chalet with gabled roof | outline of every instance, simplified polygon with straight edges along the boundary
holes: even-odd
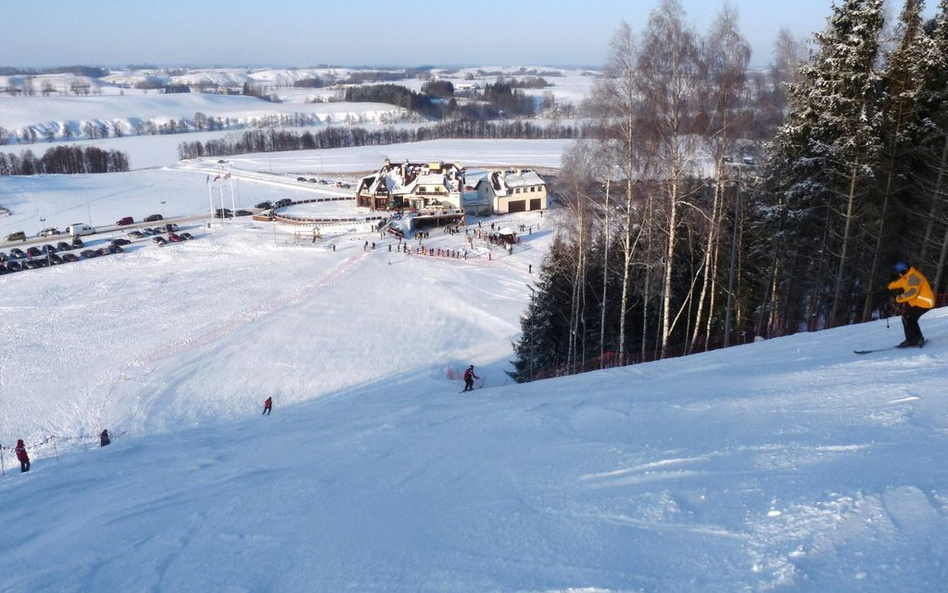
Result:
[[[461,197],[464,186],[464,171],[458,163],[446,164],[442,162],[424,163],[414,163],[407,161],[396,165],[386,159],[384,165],[374,174],[362,178],[356,192],[357,205],[375,210],[420,210],[440,207],[454,209],[461,209]]]
[[[524,169],[516,170],[494,171],[479,181],[475,187],[479,202],[490,202],[494,214],[503,214],[547,209],[547,201],[548,195],[546,183],[535,171]]]

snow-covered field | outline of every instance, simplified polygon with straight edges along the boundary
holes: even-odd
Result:
[[[900,342],[902,329],[885,321],[768,341],[701,355],[523,385],[512,385],[506,375],[532,279],[552,238],[553,212],[480,221],[535,228],[511,256],[476,242],[467,260],[402,254],[392,241],[371,233],[348,233],[313,243],[257,222],[183,223],[196,240],[160,248],[142,239],[122,254],[0,277],[0,441],[6,448],[22,437],[33,446],[34,470],[22,476],[6,450],[0,483],[0,591],[240,591],[835,592],[939,591],[948,575],[948,470],[943,458],[948,437],[948,312],[935,310],[920,321],[930,343],[924,349],[855,356],[852,349]],[[206,163],[190,162],[173,168],[113,175],[0,179],[0,202],[14,213],[0,220],[0,233],[84,220],[89,209],[97,225],[123,216],[203,214],[207,208]],[[315,191],[252,179],[268,168],[270,155],[248,155],[228,168],[246,176],[236,184],[241,204]],[[455,141],[411,153],[412,147],[354,149],[322,165],[335,171],[374,169],[382,158],[419,158],[469,146]],[[536,144],[496,145],[493,152],[519,165],[548,165]],[[316,153],[275,156],[275,171],[318,171]],[[475,363],[483,387],[464,396],[452,375]],[[468,244],[464,236],[432,232],[426,246],[456,250]],[[93,436],[106,427],[120,437],[101,450]],[[267,396],[275,400],[273,416],[258,415]]]

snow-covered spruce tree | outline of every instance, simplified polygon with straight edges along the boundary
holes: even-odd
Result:
[[[509,376],[518,382],[527,382],[533,379],[565,374],[565,365],[569,348],[572,288],[570,277],[572,269],[569,264],[573,259],[573,249],[557,234],[539,272],[539,278],[533,291],[526,314],[521,319],[521,339],[513,344],[516,359],[511,362],[515,371],[508,371]]]
[[[920,70],[922,81],[919,97],[919,125],[921,130],[914,189],[920,203],[920,208],[915,208],[924,214],[924,220],[913,219],[912,227],[925,229],[924,236],[914,242],[919,252],[917,261],[930,270],[934,269],[933,289],[938,293],[946,289],[946,266],[948,262],[948,0],[941,0],[935,21],[935,28],[928,42]]]
[[[854,239],[870,214],[869,201],[872,197],[873,169],[881,148],[880,131],[882,120],[879,97],[881,77],[876,67],[879,53],[879,37],[883,24],[882,0],[846,0],[833,7],[828,29],[816,35],[817,50],[800,69],[798,82],[790,87],[790,106],[787,123],[780,131],[775,141],[774,169],[769,172],[768,185],[781,193],[777,201],[783,209],[781,234],[786,247],[793,241],[796,248],[786,253],[782,269],[785,298],[798,299],[805,294],[805,313],[809,329],[837,323],[852,316],[855,306],[851,295],[868,280],[853,259]]]
[[[883,75],[884,86],[880,108],[884,116],[881,123],[881,146],[877,168],[875,190],[879,195],[873,202],[877,210],[863,227],[867,232],[865,249],[872,257],[865,286],[865,299],[861,316],[863,320],[869,319],[871,312],[883,302],[888,302],[888,295],[879,289],[880,264],[891,261],[894,255],[893,232],[898,229],[902,210],[894,207],[899,198],[904,202],[906,198],[905,193],[910,184],[912,157],[918,138],[917,114],[920,83],[919,65],[923,63],[925,52],[925,40],[921,16],[923,0],[906,0],[896,28],[897,45],[887,57]]]

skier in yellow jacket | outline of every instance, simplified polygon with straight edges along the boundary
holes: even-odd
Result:
[[[929,283],[923,274],[904,262],[899,262],[894,265],[894,270],[900,277],[888,285],[888,289],[896,294],[895,299],[897,303],[908,305],[908,309],[903,312],[902,318],[905,336],[905,340],[898,347],[922,347],[925,341],[918,323],[919,318],[934,306],[934,295]]]

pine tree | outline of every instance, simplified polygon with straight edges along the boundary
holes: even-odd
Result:
[[[906,0],[897,26],[898,44],[888,57],[883,75],[884,87],[880,108],[885,117],[880,128],[881,138],[880,161],[877,166],[877,191],[881,192],[879,210],[874,214],[872,223],[877,224],[875,241],[867,246],[872,255],[868,279],[865,285],[866,295],[862,316],[864,320],[868,319],[876,301],[872,297],[877,288],[877,276],[882,257],[891,255],[892,245],[889,232],[894,226],[893,213],[899,213],[893,206],[898,194],[908,186],[910,177],[911,155],[918,137],[916,119],[920,77],[917,67],[923,62],[925,50],[921,13],[923,0]]]
[[[805,307],[811,329],[821,320],[830,324],[839,323],[844,309],[850,314],[852,303],[844,299],[862,280],[852,260],[854,234],[866,221],[874,165],[880,150],[880,130],[882,119],[879,103],[880,73],[875,69],[879,51],[879,35],[883,25],[882,0],[846,0],[835,7],[827,30],[816,35],[818,49],[801,68],[798,82],[790,87],[790,114],[775,143],[777,154],[767,184],[781,192],[779,204],[785,211],[782,218],[784,246],[791,237],[810,242],[793,253],[783,272],[793,275],[791,281],[803,284],[784,296],[791,299],[802,290],[810,292]]]
[[[921,67],[922,86],[919,95],[919,125],[921,129],[915,192],[927,206],[921,208],[926,217],[920,224],[925,230],[920,242],[919,262],[924,265],[934,265],[935,273],[932,287],[936,292],[943,288],[945,277],[945,268],[948,261],[948,0],[941,0],[935,22],[935,28],[927,47]],[[937,258],[931,258],[930,253],[937,254]]]

